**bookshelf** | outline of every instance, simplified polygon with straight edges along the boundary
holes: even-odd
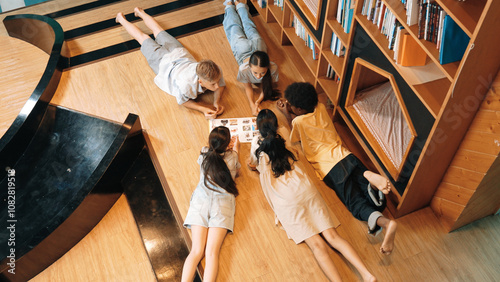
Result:
[[[317,59],[312,58],[311,51],[296,34],[290,22],[294,15],[303,23],[309,20],[301,17],[289,0],[284,0],[282,8],[274,5],[274,1],[269,1],[267,8],[258,10],[266,21],[269,28],[284,47],[289,56],[303,72],[303,79],[313,84],[320,93],[325,93],[334,106],[333,119],[340,122],[345,130],[340,133],[344,139],[352,139],[353,145],[364,153],[361,159],[370,162],[366,165],[384,174],[397,184],[380,160],[345,109],[345,89],[349,88],[351,55],[360,44],[355,36],[362,29],[374,46],[388,64],[394,75],[400,78],[414,96],[411,101],[417,101],[423,112],[427,111],[430,117],[426,121],[427,132],[425,137],[418,146],[419,154],[410,157],[413,166],[410,175],[402,188],[393,190],[388,207],[396,218],[426,206],[430,203],[434,194],[473,118],[479,106],[470,102],[472,96],[481,101],[488,89],[483,83],[490,77],[495,76],[499,69],[500,55],[497,47],[500,43],[500,39],[497,35],[500,30],[500,21],[495,14],[500,8],[500,1],[490,0],[461,1],[453,0],[436,0],[437,3],[470,38],[470,42],[461,60],[451,63],[441,65],[436,44],[423,39],[418,39],[418,24],[408,25],[405,7],[400,0],[381,0],[389,11],[425,52],[428,57],[424,67],[403,67],[397,64],[394,58],[394,50],[390,50],[388,38],[380,32],[379,27],[362,14],[363,0],[352,1],[354,10],[352,21],[339,23],[337,19],[340,0],[321,1],[326,7],[321,36],[318,41],[315,37],[313,42],[319,46],[319,55]],[[333,34],[346,48],[344,56],[336,56],[331,48]],[[327,77],[329,65],[338,77],[338,81]],[[415,112],[415,103],[406,101],[406,107]],[[432,75],[423,80],[418,75],[423,71]],[[346,25],[350,26],[350,32],[346,34]],[[258,6],[257,1],[252,1],[253,5]],[[467,112],[459,112],[465,107]],[[414,124],[419,125],[417,120],[413,120]]]

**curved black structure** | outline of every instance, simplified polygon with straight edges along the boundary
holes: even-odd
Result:
[[[35,45],[50,55],[46,68],[38,85],[11,126],[0,140],[0,171],[6,171],[0,175],[0,201],[5,204],[0,205],[0,281],[28,281],[61,257],[89,233],[109,210],[120,196],[125,192],[143,240],[157,240],[159,246],[153,250],[145,246],[158,281],[180,280],[183,263],[189,252],[182,226],[174,215],[177,211],[174,203],[170,203],[165,195],[168,184],[161,182],[151,160],[138,116],[132,114],[121,124],[50,104],[64,69],[70,67],[69,58],[65,53],[64,32],[57,22],[48,17],[36,15],[17,15],[5,17],[4,23],[10,35]],[[196,281],[202,281],[197,275]]]
[[[0,198],[12,202],[0,208],[0,219],[2,231],[0,235],[0,278],[15,281],[27,281],[54,262],[81,240],[105,215],[123,192],[120,182],[145,145],[138,116],[130,115],[122,125],[51,105],[43,119],[38,130],[23,155],[11,169],[11,173],[0,182],[0,187],[11,187],[0,191]],[[14,243],[11,251],[8,247],[10,242]],[[15,268],[15,275],[8,271]],[[14,265],[8,264],[15,261]]]
[[[123,124],[108,121],[49,104],[57,88],[63,69],[68,66],[68,60],[65,55],[64,33],[59,24],[50,18],[36,15],[17,15],[4,18],[4,23],[10,35],[33,44],[50,55],[46,68],[38,85],[11,126],[0,140],[0,167],[4,172],[0,177],[0,197],[3,203],[0,207],[0,280],[25,281],[33,277],[58,259],[86,235],[101,220],[123,192],[120,182],[144,146],[144,141],[138,116],[131,114]]]
[[[64,42],[64,33],[60,25],[52,19],[47,17],[36,15],[15,15],[6,17],[3,22],[10,36],[21,39],[34,45],[50,55],[46,68],[38,84],[30,97],[13,123],[0,140],[0,168],[3,168],[14,165],[16,161],[22,154],[34,135],[51,100],[57,88],[61,75],[62,71],[68,64],[68,59],[64,56],[67,52]]]

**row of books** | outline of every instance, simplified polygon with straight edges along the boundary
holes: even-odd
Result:
[[[367,19],[371,21],[375,24],[379,26],[380,25],[380,21],[385,12],[385,4],[381,1],[383,0],[364,0],[362,9],[361,14],[367,16]]]
[[[403,4],[406,11],[407,20],[407,24],[410,26],[418,23],[419,19],[420,3],[426,0],[401,0],[402,4]]]
[[[293,15],[292,24],[292,28],[293,26],[295,30],[295,34],[303,40],[305,41],[306,46],[310,48],[312,52],[312,56],[315,61],[319,58],[319,48],[314,42],[313,38],[311,37],[302,23],[295,15]]]
[[[340,81],[340,77],[336,74],[331,65],[328,65],[327,70],[326,77],[333,80],[337,83],[341,82]]]
[[[418,21],[418,38],[427,40],[434,43],[438,43],[439,33],[442,32],[443,23],[446,13],[437,3],[433,2],[429,2],[429,0],[422,0],[419,6]],[[436,45],[439,46],[439,44]]]
[[[388,47],[391,51],[394,47],[396,35],[397,30],[402,26],[393,13],[388,9],[386,7],[385,3],[381,0],[364,0],[361,14],[367,16],[367,19],[377,26],[381,33],[385,35],[389,42]]]
[[[330,45],[331,50],[333,53],[335,55],[339,57],[344,55],[345,53],[345,48],[337,35],[333,32],[332,33],[332,39]]]
[[[466,34],[453,20],[449,15],[436,4],[427,0],[402,0],[406,9],[414,9],[415,5],[419,7],[418,18],[417,23],[419,26],[417,37],[435,43],[440,52],[439,60],[440,64],[445,64],[461,60],[466,49],[470,39]],[[397,20],[396,16],[388,9],[382,0],[364,0],[361,13],[376,25],[382,34],[386,36],[388,40],[388,48],[395,51],[394,58],[398,63],[403,61],[402,65],[409,66],[415,66],[425,64],[426,56],[425,52],[415,39],[408,32],[403,30],[401,23]],[[413,58],[408,58],[409,63],[403,59],[410,55]],[[405,55],[405,49],[411,50]],[[403,41],[408,47],[403,48]],[[411,21],[415,21],[413,15]],[[410,20],[407,18],[407,25]],[[407,11],[407,15],[412,13]]]
[[[436,44],[436,48],[440,50],[440,54],[439,58],[440,64],[445,64],[461,60],[466,49],[470,39],[466,34],[440,6],[434,0],[402,0],[408,14],[412,15],[411,23],[408,17],[408,24],[418,24],[418,30],[417,37]],[[416,14],[417,19],[415,23],[415,7],[418,7],[418,11]]]
[[[344,29],[344,33],[349,33],[351,28],[353,16],[354,16],[354,9],[356,4],[356,0],[339,0],[338,3],[336,19],[341,25]]]

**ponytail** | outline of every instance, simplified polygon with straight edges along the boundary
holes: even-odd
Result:
[[[274,113],[271,110],[265,109],[260,111],[257,117],[257,123],[260,133],[263,138],[259,143],[259,147],[256,151],[255,154],[258,160],[261,152],[266,153],[269,157],[274,177],[278,177],[282,175],[287,171],[292,170],[292,164],[297,160],[293,153],[286,148],[285,141],[277,132],[277,119]]]
[[[280,92],[276,89],[273,88],[273,84],[270,66],[270,62],[268,54],[262,51],[256,51],[250,56],[249,63],[254,66],[263,67],[267,68],[267,72],[262,79],[262,90],[264,94],[264,101],[269,100],[275,101],[281,96]]]
[[[204,182],[207,188],[216,191],[209,187],[207,181],[222,188],[226,191],[236,196],[239,194],[234,181],[228,168],[223,156],[230,141],[230,136],[229,129],[226,127],[220,126],[213,129],[209,136],[209,147],[208,152],[202,154],[204,158],[201,167],[205,174]]]

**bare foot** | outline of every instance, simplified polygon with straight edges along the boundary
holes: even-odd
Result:
[[[370,171],[365,171],[363,175],[369,182],[384,194],[388,194],[391,190],[391,182],[386,178],[379,174],[374,173]]]
[[[397,225],[397,224],[394,220],[390,220],[386,230],[385,237],[380,248],[380,251],[382,254],[389,255],[391,254],[394,248],[394,241],[396,233]]]
[[[232,0],[226,0],[226,2],[225,0],[223,4],[226,5],[235,5],[234,1]]]
[[[118,12],[116,17],[115,20],[117,23],[121,23],[121,21],[125,19],[123,14],[122,12]]]
[[[135,7],[134,10],[134,15],[137,17],[142,18],[142,16],[144,12],[144,10],[143,9],[139,7]]]

